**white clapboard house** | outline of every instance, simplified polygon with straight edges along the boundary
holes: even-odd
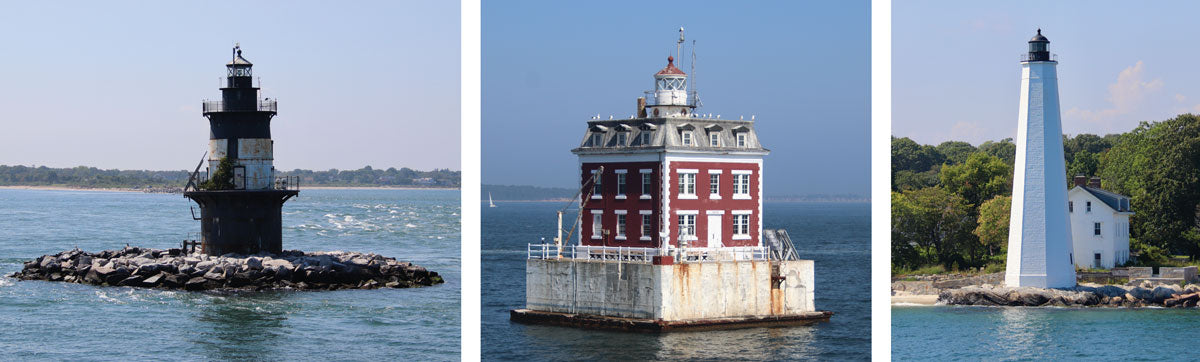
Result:
[[[1087,268],[1110,269],[1129,260],[1129,219],[1132,214],[1129,197],[1100,189],[1100,178],[1096,177],[1089,179],[1084,176],[1075,176],[1073,188],[1068,191],[1068,202],[1073,242],[1073,262],[1077,267]]]

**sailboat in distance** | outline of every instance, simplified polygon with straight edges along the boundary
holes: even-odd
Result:
[[[496,206],[493,201],[491,192],[489,192],[489,207],[493,208],[497,207]]]

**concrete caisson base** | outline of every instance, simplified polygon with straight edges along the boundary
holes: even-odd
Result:
[[[678,331],[697,331],[744,328],[807,325],[822,322],[827,322],[834,312],[819,311],[788,315],[751,316],[723,318],[668,321],[659,320],[550,312],[517,309],[510,312],[511,320],[519,323],[553,325],[597,329],[606,329],[652,333]]]

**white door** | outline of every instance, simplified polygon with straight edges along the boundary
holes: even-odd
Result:
[[[707,222],[707,227],[708,239],[707,237],[708,247],[721,247],[723,246],[721,238],[722,232],[721,221],[723,215],[708,215]]]

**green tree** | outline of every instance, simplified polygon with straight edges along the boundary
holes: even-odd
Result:
[[[940,153],[932,146],[918,144],[914,141],[908,138],[898,138],[892,137],[892,171],[897,172],[901,170],[909,170],[915,172],[922,172],[930,170],[934,166],[942,164],[944,159]]]
[[[1095,154],[1089,151],[1083,150],[1075,153],[1073,159],[1068,163],[1066,176],[1068,185],[1071,185],[1072,180],[1075,175],[1092,176],[1096,176],[1099,169],[1100,161],[1099,157]]]
[[[969,203],[961,197],[937,186],[923,189],[892,194],[892,261],[894,267],[917,267],[935,263],[940,264],[949,269],[977,264],[978,256],[974,251],[981,249],[971,232],[975,227],[975,219],[971,216]]]
[[[1011,196],[999,195],[981,204],[979,210],[978,224],[973,232],[987,251],[989,257],[1002,254],[1006,248],[1009,231],[1011,208],[1012,201]]]
[[[996,157],[981,152],[977,152],[970,155],[964,164],[944,166],[941,170],[940,177],[941,184],[948,191],[960,195],[973,206],[977,206],[997,195],[1006,195],[1011,193],[1012,168]]]
[[[229,190],[234,188],[233,180],[234,176],[233,169],[235,165],[233,161],[227,157],[222,157],[218,164],[218,168],[209,179],[202,182],[198,185],[198,189],[205,190]]]
[[[1006,138],[1000,141],[989,141],[985,142],[978,147],[978,151],[991,155],[1000,159],[1012,168],[1015,162],[1015,155],[1016,147],[1011,138]]]
[[[952,165],[964,163],[970,155],[978,150],[969,143],[960,141],[947,141],[940,144],[936,147],[937,152],[941,154],[944,158],[944,162]]]

